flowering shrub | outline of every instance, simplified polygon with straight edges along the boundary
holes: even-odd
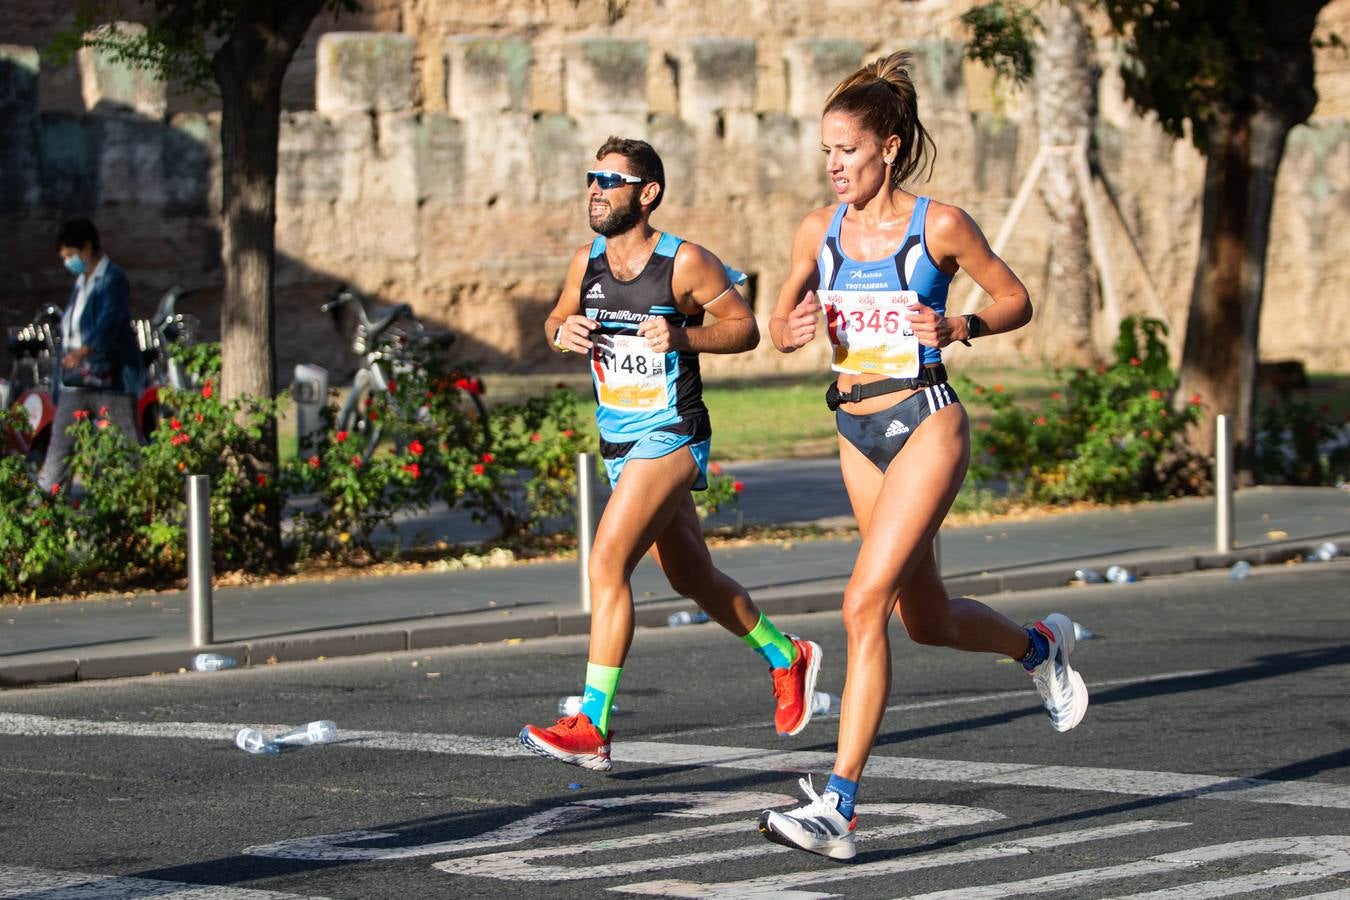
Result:
[[[1179,412],[1173,411],[1176,376],[1169,365],[1162,321],[1130,317],[1122,321],[1111,365],[1101,364],[1095,372],[1080,370],[1038,410],[1023,410],[997,385],[990,390],[966,380],[962,389],[984,397],[993,411],[989,422],[974,430],[971,473],[977,481],[1007,480],[1011,489],[1033,502],[1088,500],[1114,502],[1197,491],[1207,482],[1206,466],[1181,443],[1184,429],[1198,418],[1201,397],[1190,397]]]
[[[1253,471],[1257,482],[1308,485],[1332,484],[1350,478],[1350,417],[1339,423],[1332,420],[1330,408],[1324,404],[1317,406],[1294,398],[1289,390],[1283,390],[1257,414],[1253,450]]]
[[[592,448],[583,426],[584,411],[577,394],[560,385],[547,394],[529,398],[521,404],[498,407],[492,415],[493,446],[497,453],[486,464],[513,472],[529,472],[522,491],[503,493],[499,498],[506,528],[518,532],[537,530],[546,519],[569,516],[576,492],[576,455]]]
[[[708,483],[707,490],[693,493],[696,508],[700,519],[704,519],[728,505],[738,504],[740,495],[744,490],[744,483],[723,471],[722,465],[714,461],[709,463],[707,478]]]
[[[0,517],[0,593],[30,592],[35,594],[66,579],[72,571],[72,553],[77,534],[72,507],[60,492],[44,494],[35,484],[24,457],[14,454],[0,456],[0,506],[6,513]],[[25,427],[25,418],[22,412],[0,410],[0,427]]]

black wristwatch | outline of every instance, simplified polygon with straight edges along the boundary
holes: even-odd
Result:
[[[960,342],[967,346],[971,346],[970,340],[981,336],[984,332],[984,321],[975,314],[967,314],[963,316],[966,322],[968,334],[967,338]]]

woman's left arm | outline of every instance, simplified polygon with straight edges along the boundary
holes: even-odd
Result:
[[[935,203],[928,210],[925,233],[930,254],[939,261],[944,272],[950,267],[964,269],[994,302],[976,312],[983,325],[981,336],[1012,331],[1029,323],[1032,316],[1032,305],[1026,287],[1003,259],[993,251],[978,225],[965,211],[953,206]],[[934,317],[935,321],[921,323],[932,327],[931,346],[946,346],[949,342],[969,340],[968,322],[962,314],[952,317]],[[915,322],[914,327],[922,342],[928,344],[920,333],[920,322]]]

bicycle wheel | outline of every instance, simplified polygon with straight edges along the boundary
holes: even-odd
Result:
[[[382,425],[377,421],[372,421],[369,415],[374,396],[373,389],[368,378],[361,378],[363,372],[359,372],[338,416],[337,425],[338,430],[347,432],[363,463],[369,461],[379,444],[382,432]]]

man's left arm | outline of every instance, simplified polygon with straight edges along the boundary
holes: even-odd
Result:
[[[711,324],[686,328],[673,327],[663,318],[649,319],[639,327],[638,334],[647,337],[651,349],[656,352],[675,350],[684,352],[729,354],[748,351],[759,345],[759,330],[752,310],[729,279],[725,267],[714,254],[700,246],[686,242],[677,251],[672,279],[672,290],[682,311],[704,310],[717,320]]]

